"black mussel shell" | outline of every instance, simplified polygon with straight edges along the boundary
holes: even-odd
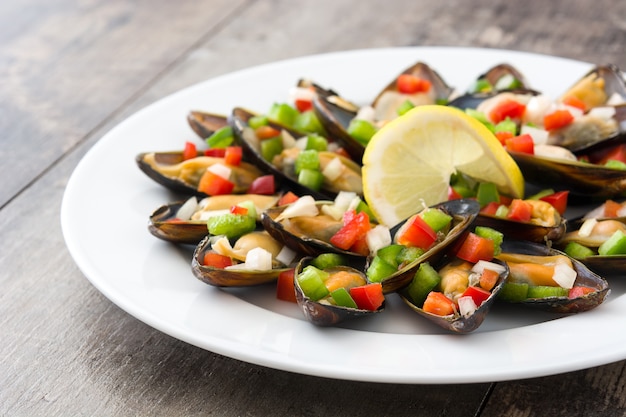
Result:
[[[626,81],[623,73],[615,64],[607,64],[605,65],[597,65],[589,71],[574,84],[564,92],[562,96],[565,97],[572,94],[577,95],[574,91],[578,89],[582,86],[602,80],[603,86],[602,84],[595,86],[604,90],[604,94],[609,97],[615,93],[622,97],[626,101]]]
[[[468,317],[464,317],[459,315],[453,316],[441,316],[424,311],[420,306],[415,305],[407,295],[402,291],[399,293],[404,302],[415,312],[439,326],[455,333],[464,334],[472,332],[478,328],[482,324],[502,287],[506,281],[509,272],[507,267],[500,275],[496,284],[491,291],[491,295]],[[446,257],[434,265],[435,269],[440,269],[449,262],[451,258]],[[491,261],[506,267],[504,262],[495,259]]]
[[[541,94],[538,91],[526,88],[521,88],[517,89],[513,89],[504,91],[498,91],[496,90],[489,92],[464,93],[448,102],[447,106],[458,108],[462,110],[471,109],[476,109],[483,102],[505,92],[514,94],[537,95]]]
[[[577,273],[575,285],[590,287],[595,289],[595,291],[579,297],[571,299],[567,297],[552,297],[537,299],[529,299],[519,302],[523,305],[541,310],[557,313],[577,313],[586,311],[594,308],[603,303],[610,291],[608,282],[596,273],[592,271],[586,266],[582,262],[572,259],[573,266]],[[544,245],[525,241],[507,241],[506,238],[502,245],[502,253],[517,253],[521,254],[545,256],[560,255],[566,255],[562,252]]]
[[[228,126],[228,121],[226,116],[202,111],[191,111],[187,116],[187,122],[192,129],[201,139],[205,139],[209,137],[218,130],[224,127]]]
[[[184,200],[162,205],[152,212],[149,219],[148,229],[151,234],[156,237],[173,243],[192,244],[197,245],[208,233],[206,222],[183,221],[173,221],[178,209],[184,204]]]
[[[276,263],[273,269],[265,271],[261,271],[229,269],[223,269],[202,265],[202,261],[206,252],[211,248],[210,236],[207,236],[200,241],[196,247],[192,258],[191,267],[194,276],[200,280],[210,285],[218,287],[244,287],[260,285],[276,281],[280,273],[291,269],[290,267],[280,266]]]
[[[505,76],[512,76],[517,82],[517,88],[524,89],[528,89],[530,86],[524,75],[516,68],[510,64],[506,63],[502,63],[492,67],[482,74],[477,77],[477,80],[486,80],[499,91],[504,91],[506,90],[497,88],[499,79],[500,80]]]
[[[297,302],[307,320],[316,325],[321,326],[332,326],[347,320],[367,317],[384,311],[385,302],[376,311],[345,307],[322,303],[312,300],[305,295],[298,283],[297,276],[313,259],[312,257],[305,257],[299,262],[294,275],[294,284]],[[339,266],[331,269],[335,270],[345,270],[357,273],[365,278],[365,276],[362,271],[353,268],[349,266]]]
[[[348,128],[352,119],[356,116],[358,109],[355,105],[334,95],[324,96],[318,95],[313,101],[313,106],[315,113],[322,124],[327,133],[337,141],[341,145],[354,161],[361,163],[365,146],[349,135]]]
[[[441,209],[453,217],[453,222],[450,230],[444,239],[436,244],[416,260],[407,265],[382,281],[383,291],[385,294],[397,291],[409,284],[411,281],[420,264],[424,262],[436,262],[444,256],[455,246],[454,244],[462,241],[469,231],[469,227],[473,224],[478,214],[480,207],[478,203],[474,200],[468,199],[460,199],[445,202],[432,206]],[[393,238],[406,221],[406,220],[391,228],[391,234]]]

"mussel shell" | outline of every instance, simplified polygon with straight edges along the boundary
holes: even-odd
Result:
[[[191,244],[197,245],[208,233],[207,222],[193,221],[167,221],[174,218],[178,210],[185,201],[176,201],[178,202],[169,203],[162,205],[153,211],[149,218],[148,229],[151,234],[160,239],[174,243]]]
[[[284,205],[271,208],[265,211],[261,216],[261,222],[265,230],[276,240],[291,248],[291,249],[308,256],[317,256],[324,253],[337,253],[345,256],[349,258],[366,258],[360,254],[341,249],[328,242],[303,234],[296,234],[290,230],[281,222],[276,220],[281,213],[289,206]],[[318,208],[325,204],[332,204],[332,201],[316,201]]]
[[[596,255],[584,258],[580,260],[581,263],[600,276],[607,278],[618,278],[623,279],[626,275],[626,255],[614,255],[608,256]]]
[[[328,134],[342,146],[354,161],[361,163],[365,147],[362,143],[351,137],[348,132],[348,127],[352,119],[356,116],[358,108],[356,108],[349,102],[343,101],[336,96],[324,96],[318,95],[313,101],[313,106],[315,113]]]
[[[431,321],[439,326],[456,333],[464,334],[469,333],[475,330],[482,324],[502,287],[505,283],[509,273],[509,269],[504,262],[495,259],[491,261],[506,267],[505,271],[501,273],[495,286],[491,291],[491,295],[476,309],[474,313],[467,317],[459,316],[441,316],[424,311],[422,308],[412,303],[411,299],[402,291],[399,293],[404,302],[414,311],[423,317]],[[449,262],[451,258],[447,257],[438,263],[433,265],[435,269],[439,269]]]
[[[615,114],[613,117],[618,123],[618,131],[613,135],[596,142],[582,144],[578,146],[569,148],[576,156],[587,156],[591,162],[596,162],[611,148],[626,143],[626,104],[621,104],[619,105],[612,106],[615,110]]]
[[[228,126],[228,121],[226,116],[224,115],[215,114],[202,111],[190,111],[187,117],[187,122],[192,129],[201,139],[205,139],[212,135],[213,133],[222,128]]]
[[[385,294],[397,291],[409,284],[418,268],[421,263],[426,262],[434,263],[446,255],[448,251],[454,249],[454,244],[462,241],[469,231],[469,227],[473,224],[478,214],[480,207],[478,203],[474,200],[468,199],[459,199],[442,203],[432,206],[441,209],[453,217],[453,225],[443,241],[439,242],[417,259],[396,272],[382,281],[383,291]],[[392,228],[391,232],[392,238],[407,220],[405,220]]]
[[[234,108],[230,117],[230,122],[233,128],[233,133],[242,147],[245,155],[250,160],[263,171],[274,176],[276,180],[281,186],[291,190],[298,195],[311,195],[317,200],[324,200],[333,199],[336,194],[328,191],[317,191],[299,183],[296,178],[291,177],[263,158],[260,153],[250,141],[246,133],[249,121],[255,114],[242,108]],[[286,130],[296,137],[301,135],[276,123],[269,122],[269,125],[281,131]]]
[[[529,89],[529,84],[524,75],[516,68],[510,64],[506,63],[502,63],[494,66],[489,69],[484,73],[478,76],[476,80],[487,80],[491,85],[495,87],[497,83],[503,76],[510,75],[514,77],[519,83],[519,88],[524,89]],[[497,91],[503,91],[502,89]]]
[[[222,269],[201,265],[205,252],[211,248],[210,236],[208,235],[199,242],[194,251],[191,264],[192,271],[195,277],[204,282],[210,285],[218,287],[245,287],[259,285],[269,283],[275,281],[280,273],[292,269],[287,267],[276,267],[268,271],[236,270]]]
[[[321,303],[310,299],[303,292],[297,280],[298,274],[313,260],[312,256],[301,259],[296,268],[294,276],[294,285],[297,302],[307,320],[316,325],[321,326],[331,326],[347,320],[365,317],[380,313],[384,310],[385,303],[375,311],[355,308],[351,308]],[[358,273],[366,278],[362,271],[353,268],[349,266],[339,266],[331,269],[335,270],[347,270]]]
[[[545,243],[549,241],[557,241],[563,236],[567,228],[567,220],[562,216],[559,225],[553,226],[543,226],[526,222],[516,221],[480,213],[475,220],[475,226],[484,226],[493,228],[503,233],[507,239],[518,240],[526,240],[541,243]]]
[[[516,152],[509,152],[518,165],[526,181],[545,188],[552,188],[556,190],[569,190],[571,194],[575,194],[588,197],[599,198],[607,198],[616,197],[624,194],[626,190],[626,171],[608,168],[597,165],[573,161],[544,157],[535,156],[528,154]]]
[[[471,109],[476,109],[479,105],[485,101],[505,92],[515,94],[531,95],[535,96],[541,93],[537,91],[529,88],[516,88],[518,89],[503,90],[499,91],[495,90],[488,92],[464,93],[453,99],[447,104],[448,106],[458,108],[462,110]]]
[[[614,64],[607,64],[605,65],[597,65],[589,71],[574,84],[563,93],[563,97],[568,96],[572,90],[576,88],[583,80],[590,78],[596,78],[603,79],[605,84],[604,88],[607,98],[616,93],[626,100],[626,82],[622,71]]]
[[[582,262],[572,259],[572,263],[577,275],[575,285],[587,286],[595,289],[595,291],[573,299],[566,297],[551,297],[539,299],[528,299],[520,302],[520,304],[537,309],[558,313],[577,313],[586,311],[594,308],[601,304],[606,298],[610,291],[608,282],[598,274],[592,271],[586,266]],[[544,256],[560,255],[564,255],[564,253],[545,245],[524,241],[505,240],[502,245],[502,253],[515,253]]]

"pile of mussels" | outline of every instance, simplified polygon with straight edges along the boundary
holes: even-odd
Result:
[[[625,255],[598,254],[596,249],[618,232],[626,233],[626,211],[618,201],[626,190],[626,170],[600,162],[626,148],[626,84],[622,72],[613,65],[597,66],[566,91],[557,103],[575,115],[575,120],[553,130],[541,130],[536,120],[512,119],[518,134],[530,133],[535,141],[535,153],[509,151],[529,184],[566,194],[573,200],[607,202],[584,216],[566,219],[564,211],[540,199],[527,199],[532,215],[531,220],[490,214],[473,198],[454,199],[429,207],[415,207],[415,214],[397,225],[379,225],[362,198],[361,161],[367,140],[355,126],[364,119],[371,130],[402,114],[399,109],[427,104],[447,105],[486,115],[503,103],[515,102],[527,108],[527,118],[555,103],[530,87],[521,72],[507,64],[498,65],[481,74],[467,91],[459,95],[429,65],[419,62],[401,72],[368,105],[358,106],[335,92],[303,79],[295,85],[292,110],[277,105],[272,114],[259,114],[237,107],[228,116],[191,110],[186,121],[209,148],[200,150],[189,142],[183,151],[141,153],[135,158],[140,169],[154,181],[186,197],[157,207],[149,218],[149,233],[173,243],[195,245],[191,267],[195,277],[218,288],[278,284],[278,298],[297,302],[306,318],[316,325],[326,326],[383,312],[387,295],[396,292],[415,313],[455,333],[468,333],[480,326],[494,302],[511,302],[563,314],[584,312],[601,304],[610,292],[606,279],[625,273]],[[463,248],[477,236],[492,242],[492,251],[484,257],[467,257]],[[427,234],[431,240],[423,245],[410,238],[425,221],[432,227]],[[565,247],[573,242],[593,249],[576,258],[565,253]],[[607,218],[606,204],[614,208],[612,218]],[[286,121],[283,111],[296,116]]]

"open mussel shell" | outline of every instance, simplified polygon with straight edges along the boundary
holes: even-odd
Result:
[[[537,91],[529,88],[521,88],[500,91],[498,90],[494,90],[487,92],[481,92],[465,93],[458,96],[448,102],[448,106],[458,108],[462,110],[471,109],[476,109],[485,101],[493,98],[500,94],[509,93],[519,95],[537,96],[541,93]]]
[[[201,139],[205,139],[209,137],[218,130],[224,127],[228,126],[227,116],[201,111],[194,110],[189,112],[187,116],[187,122],[192,129]]]
[[[279,216],[288,206],[284,205],[271,208],[262,213],[261,218],[261,222],[265,230],[276,240],[284,244],[293,250],[308,256],[317,256],[324,253],[335,253],[343,255],[349,258],[359,258],[364,261],[365,257],[359,254],[338,248],[330,243],[330,238],[341,228],[343,224],[341,220],[335,220],[326,215],[321,215],[310,217],[304,216],[281,220]],[[321,207],[326,204],[332,204],[332,201],[315,201],[321,213]]]
[[[303,195],[308,194],[319,200],[331,199],[335,197],[336,193],[329,191],[317,191],[299,183],[296,177],[287,174],[265,159],[261,154],[256,143],[256,138],[253,131],[248,125],[249,121],[255,114],[242,108],[235,108],[231,113],[230,122],[233,128],[233,132],[238,141],[241,145],[246,156],[250,160],[263,171],[274,176],[276,180],[281,186],[291,190],[298,195]],[[290,131],[280,124],[269,122],[269,125],[280,131],[285,130]],[[290,130],[291,136],[297,137],[301,135]]]
[[[616,122],[617,126],[617,130],[602,139],[594,141],[582,142],[578,145],[568,147],[575,155],[587,157],[592,163],[595,163],[603,158],[604,155],[613,148],[626,143],[626,104],[621,104],[619,105],[612,106],[615,111],[613,118]]]
[[[574,285],[579,286],[585,286],[595,289],[595,291],[576,298],[571,299],[567,297],[550,297],[538,299],[528,299],[520,302],[520,304],[530,307],[546,311],[558,313],[577,313],[586,311],[594,308],[603,303],[610,291],[608,282],[602,277],[588,268],[582,262],[572,259],[572,263],[577,275]],[[514,253],[543,256],[564,255],[564,253],[545,245],[524,241],[505,240],[502,245],[502,253]]]
[[[225,269],[206,266],[202,264],[205,253],[211,249],[211,236],[208,235],[199,242],[194,251],[191,264],[192,271],[195,277],[204,282],[210,285],[220,287],[244,287],[260,285],[276,281],[280,273],[292,269],[274,261],[274,269],[260,271],[236,269]]]
[[[626,275],[626,255],[612,255],[610,256],[594,255],[582,259],[579,261],[591,270],[600,276],[611,279],[612,278],[618,278],[623,279]]]
[[[475,221],[475,226],[486,226],[502,232],[507,239],[520,240],[526,240],[541,243],[546,243],[550,241],[557,241],[563,236],[567,228],[567,220],[561,216],[560,223],[554,226],[544,226],[527,222],[516,221],[485,214],[481,213],[477,217]]]
[[[563,93],[562,97],[575,96],[584,101],[588,108],[600,106],[604,105],[607,99],[616,94],[626,101],[626,81],[622,72],[615,64],[608,64],[595,66],[573,85]]]
[[[358,107],[336,95],[318,95],[313,101],[313,105],[314,111],[327,133],[337,141],[341,145],[354,161],[361,162],[365,148],[365,146],[348,134],[348,127],[352,119],[357,115]]]
[[[181,151],[173,151],[169,152],[144,152],[137,155],[135,159],[137,164],[141,171],[145,173],[150,178],[159,184],[173,191],[191,195],[198,195],[197,186],[189,183],[178,178],[165,175],[156,167],[160,165],[176,165],[183,162],[183,155]]]
[[[546,157],[542,157],[516,152],[509,152],[521,170],[526,181],[544,188],[552,188],[556,190],[569,190],[571,194],[595,198],[609,198],[623,195],[626,191],[626,171],[608,168],[592,164]]]
[[[307,320],[316,325],[321,326],[330,326],[335,325],[344,321],[371,316],[384,311],[385,302],[376,311],[345,307],[318,302],[311,299],[304,294],[298,282],[297,277],[302,270],[311,263],[314,257],[306,257],[301,259],[296,268],[294,276],[294,285],[297,302]],[[346,265],[331,268],[325,271],[342,270],[352,272],[361,275],[365,278],[365,274],[359,270]]]
[[[511,77],[516,80],[516,88],[527,89],[530,87],[524,75],[516,68],[510,64],[506,63],[501,63],[490,68],[485,72],[477,77],[477,80],[486,80],[496,91],[502,91],[506,89],[499,88],[499,82],[505,78],[509,78]]]
[[[442,210],[453,217],[451,228],[444,239],[436,244],[417,259],[402,268],[382,281],[383,293],[388,293],[397,291],[409,284],[411,281],[420,264],[424,262],[436,262],[444,256],[453,247],[455,242],[461,242],[464,237],[469,232],[469,228],[475,220],[480,208],[479,204],[475,200],[467,199],[459,199],[441,203],[433,206]],[[406,221],[406,220],[391,228],[391,232],[392,238],[400,230]]]
[[[151,234],[156,237],[173,243],[192,244],[198,244],[208,233],[206,221],[173,221],[178,210],[184,203],[184,201],[176,201],[178,202],[169,203],[162,205],[152,212],[149,218],[148,229]]]
[[[490,262],[496,263],[505,267],[505,271],[500,274],[495,286],[491,289],[491,294],[472,314],[466,317],[459,315],[441,316],[424,311],[421,306],[415,305],[407,295],[402,291],[399,293],[403,301],[415,312],[439,326],[455,333],[464,334],[472,332],[482,324],[502,287],[506,281],[509,271],[504,262],[495,259]],[[438,270],[454,258],[446,257],[432,265]]]

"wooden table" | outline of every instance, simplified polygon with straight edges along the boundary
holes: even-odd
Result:
[[[33,0],[3,3],[0,7],[0,178],[0,262],[0,416],[107,415],[303,415],[519,416],[538,415],[626,416],[625,361],[565,374],[518,381],[453,385],[410,385],[343,381],[296,374],[253,365],[208,352],[161,333],[130,316],[104,297],[85,279],[66,249],[59,220],[61,199],[67,182],[78,161],[107,131],[140,108],[185,86],[245,67],[305,55],[362,48],[401,46],[465,46],[498,48],[554,55],[596,63],[610,62],[626,69],[626,2],[615,0],[544,1],[382,0],[371,1],[341,0],[296,1],[274,0],[150,1],[98,0]]]

